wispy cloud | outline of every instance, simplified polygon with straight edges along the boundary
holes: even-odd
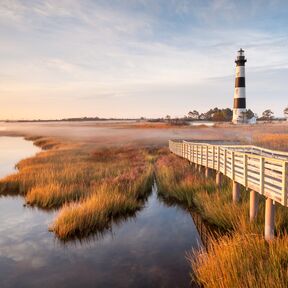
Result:
[[[248,59],[247,68],[247,75],[261,73],[263,78],[271,70],[279,71],[287,68],[288,59],[286,49],[288,42],[285,11],[286,1],[265,1],[259,0],[241,1],[215,0],[211,1],[169,0],[137,0],[111,0],[101,1],[83,0],[39,1],[2,0],[0,8],[0,73],[9,77],[1,77],[1,90],[0,105],[6,107],[5,111],[16,108],[4,97],[12,97],[22,104],[18,112],[23,117],[31,118],[35,113],[24,105],[26,97],[41,100],[46,107],[52,107],[56,97],[61,105],[70,99],[69,109],[63,109],[63,117],[73,115],[80,109],[83,114],[90,111],[87,102],[96,104],[95,114],[102,116],[126,116],[139,114],[148,116],[157,114],[156,108],[152,114],[151,104],[155,102],[155,97],[159,98],[158,103],[166,103],[160,113],[178,114],[185,113],[191,103],[199,108],[213,106],[218,98],[218,106],[229,106],[233,91],[234,58],[236,50],[242,47],[246,50]],[[37,107],[44,117],[55,117],[54,110]],[[283,96],[286,92],[284,85],[279,91],[279,114],[284,104]],[[265,85],[259,86],[259,93],[250,96],[259,101]],[[217,83],[206,79],[227,79]],[[262,105],[255,105],[254,110],[262,109]],[[136,101],[135,106],[132,102],[133,96]],[[269,98],[263,105],[269,105]],[[141,107],[137,107],[136,103],[142,103]],[[168,102],[165,95],[169,95]]]

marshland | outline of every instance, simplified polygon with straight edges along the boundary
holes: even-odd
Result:
[[[78,287],[84,285],[102,287],[112,286],[121,287],[185,287],[201,285],[205,287],[285,287],[287,277],[288,249],[287,243],[288,211],[279,204],[276,215],[276,239],[270,243],[265,242],[263,235],[264,200],[260,200],[258,217],[253,224],[249,224],[249,193],[243,189],[240,203],[232,204],[231,184],[227,179],[220,190],[216,185],[213,177],[206,179],[185,160],[170,153],[167,147],[168,139],[215,140],[232,140],[287,151],[288,124],[270,124],[240,127],[224,124],[211,127],[203,126],[174,127],[169,125],[126,123],[79,122],[75,123],[2,123],[0,132],[1,162],[0,199],[1,239],[1,287],[17,286],[20,282],[22,287]],[[208,244],[203,242],[193,220],[192,213],[197,214],[210,232]]]

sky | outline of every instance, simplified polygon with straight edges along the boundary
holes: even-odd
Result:
[[[270,108],[278,116],[283,116],[283,110],[288,104],[288,17],[288,1],[272,0],[229,1],[225,0],[51,0],[44,1],[34,0],[0,0],[0,119],[47,119],[90,116],[109,117],[164,117],[168,115],[180,117],[195,109],[202,113],[213,107],[232,108],[233,102],[236,51],[243,47],[247,58],[246,69],[246,84],[247,106],[259,115],[266,109]]]

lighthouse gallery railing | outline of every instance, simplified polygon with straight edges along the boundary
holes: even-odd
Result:
[[[287,207],[288,187],[288,153],[261,148],[256,146],[244,145],[217,145],[206,143],[201,143],[185,141],[169,140],[169,147],[170,151],[188,160],[193,163],[213,169],[219,172],[247,188],[255,191]]]

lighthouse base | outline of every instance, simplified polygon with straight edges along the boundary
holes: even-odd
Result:
[[[242,108],[243,109],[235,108],[237,109],[233,109],[233,116],[232,123],[235,124],[247,124],[249,122],[247,118],[247,110]]]

